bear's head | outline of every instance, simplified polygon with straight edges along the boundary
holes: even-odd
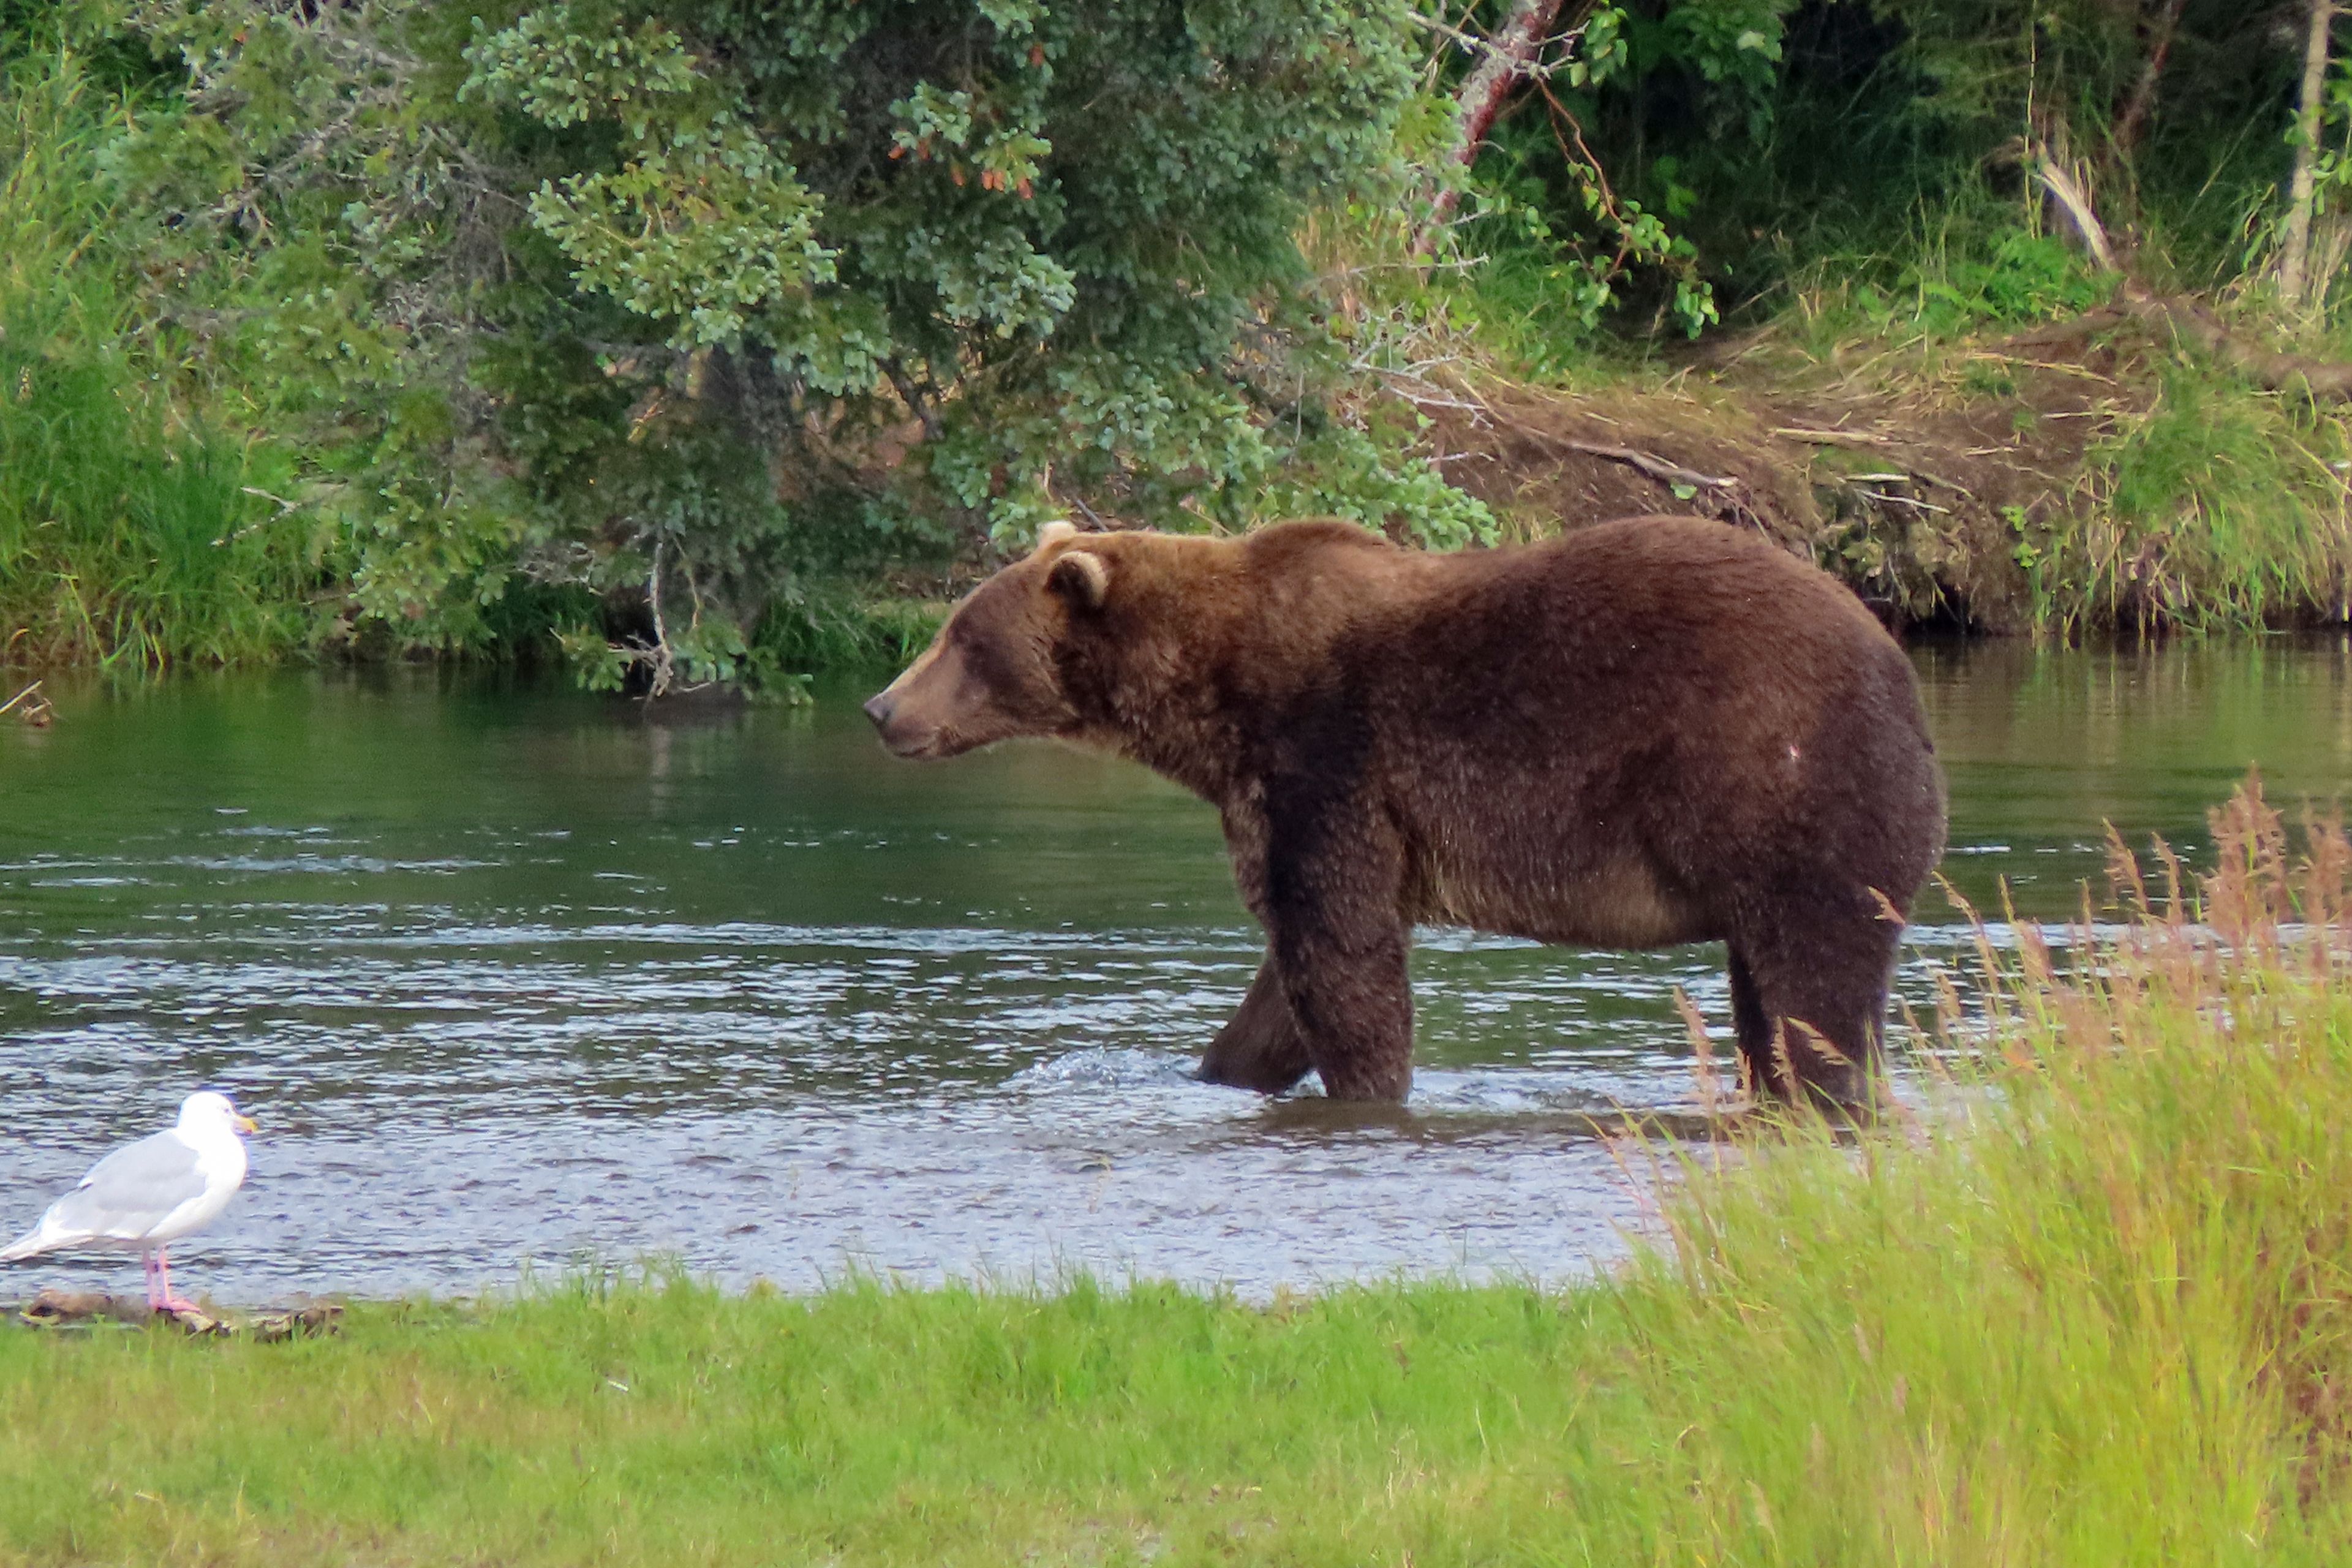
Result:
[[[1075,734],[1087,720],[1068,687],[1065,657],[1076,623],[1102,610],[1111,571],[1104,552],[1076,545],[1077,530],[1066,521],[1047,523],[1033,553],[993,574],[956,607],[928,649],[887,688],[863,705],[890,752],[907,758],[947,758],[1009,738]]]

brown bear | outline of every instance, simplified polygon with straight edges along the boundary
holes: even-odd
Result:
[[[1401,548],[1342,521],[1291,521],[1234,539],[1046,528],[1034,552],[990,577],[955,609],[927,652],[865,709],[896,755],[942,758],[1016,736],[1053,736],[1136,759],[1218,807],[1243,900],[1266,931],[1266,956],[1239,1010],[1207,1048],[1201,1077],[1276,1094],[1315,1070],[1331,1097],[1402,1101],[1411,1083],[1410,941],[1416,922],[1460,925],[1553,943],[1628,948],[1724,941],[1738,1041],[1751,1079],[1765,1091],[1858,1108],[1873,1097],[1892,967],[1906,908],[1943,848],[1945,792],[1911,667],[1898,646],[1845,587],[1750,532],[1701,519],[1636,517],[1528,546],[1439,555]]]

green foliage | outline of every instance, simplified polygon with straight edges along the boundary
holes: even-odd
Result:
[[[817,202],[750,120],[750,106],[697,67],[681,36],[651,16],[633,26],[613,6],[558,2],[524,14],[511,27],[474,43],[466,53],[473,70],[460,94],[509,103],[548,128],[617,127],[616,169],[593,168],[542,183],[529,199],[531,220],[570,260],[577,281],[664,325],[677,349],[740,344],[753,320],[800,304],[816,285],[835,281],[833,255],[812,238]],[[868,382],[879,367],[864,363]]]
[[[2107,300],[2115,291],[2115,279],[2095,271],[2078,251],[2051,237],[2011,231],[1994,238],[1989,253],[1975,257],[1932,248],[1905,268],[1887,291],[1865,281],[1854,290],[1855,306],[1876,331],[1889,331],[1898,322],[1939,337],[1955,337],[1972,331],[2073,317]]]
[[[2039,120],[2044,131],[2064,125],[2068,139],[2085,152],[2099,147],[2141,74],[2158,6],[2101,0],[1873,0],[1872,10],[1901,25],[1900,57],[1928,86],[1911,99],[1908,113],[1934,124],[1979,153]],[[2180,64],[2204,79],[2177,84],[2194,97],[2241,86],[2249,71],[2263,68],[2242,0],[2184,0],[2174,47],[2185,57]]]
[[[136,351],[136,277],[118,252],[99,156],[125,123],[121,110],[105,103],[71,54],[15,60],[0,86],[0,603],[10,660],[85,659],[144,668],[267,657],[300,646],[310,630],[305,597],[319,580],[327,541],[289,496],[298,490],[291,453],[183,416],[169,401],[168,363]]]
[[[2021,155],[2030,150],[2071,170],[2140,269],[2165,286],[2217,287],[2245,269],[2248,236],[2273,221],[2287,161],[2276,140],[2290,125],[2293,30],[2253,25],[2236,0],[2188,0],[2143,114],[2127,127],[2166,5],[2110,0],[1906,0],[1801,5],[1641,0],[1622,6],[1627,61],[1600,89],[1561,94],[1583,136],[1568,150],[1606,172],[1612,191],[1658,215],[1696,252],[1692,274],[1714,288],[1726,312],[1760,318],[1829,261],[1866,265],[1883,288],[1912,259],[1908,245],[1948,209],[1981,231],[1963,248],[1990,250],[2007,233],[2046,233],[2063,222],[2028,184]],[[1507,129],[1492,162],[1528,157],[1548,169],[1568,161],[1527,128]],[[1667,322],[1666,278],[1634,276],[1630,293],[1653,333]],[[1557,225],[1574,222],[1582,198],[1555,172],[1545,214]]]
[[[2060,559],[2045,530],[2037,528],[2027,508],[2012,503],[2000,508],[2000,519],[2011,537],[2011,557],[2026,579],[2034,627],[2042,628],[2063,625],[2057,595]]]
[[[285,0],[125,0],[83,30],[144,38],[185,71],[114,137],[103,158],[136,227],[157,344],[186,363],[184,393],[232,419],[280,431],[302,458],[306,515],[325,521],[352,584],[339,635],[396,646],[465,648],[512,632],[510,607],[584,590],[602,608],[543,626],[592,683],[769,680],[760,626],[809,579],[1015,544],[1073,501],[1153,523],[1245,525],[1280,506],[1338,511],[1442,542],[1491,536],[1491,522],[1379,424],[1347,410],[1349,374],[1295,241],[1310,210],[1344,200],[1392,201],[1410,183],[1397,137],[1414,92],[1402,6],[1309,0],[1163,8],[1109,0],[933,0],[881,16],[812,1],[755,11],[717,0],[570,0],[544,5],[373,0],[327,8]]]
[[[1669,0],[1648,5],[1588,4],[1570,10],[1578,19],[1570,43],[1549,63],[1532,110],[1497,127],[1473,178],[1459,243],[1492,256],[1476,289],[1488,303],[1481,317],[1506,321],[1506,337],[1525,343],[1520,356],[1538,374],[1557,374],[1633,289],[1633,302],[1654,303],[1652,331],[1667,320],[1693,339],[1719,320],[1713,283],[1701,272],[1699,249],[1677,226],[1691,215],[1698,195],[1680,180],[1682,158],[1673,153],[1633,172],[1587,139],[1591,131],[1649,93],[1659,79],[1687,78],[1702,85],[1709,132],[1757,134],[1767,123],[1787,15],[1797,0]],[[1499,19],[1501,7],[1485,6],[1489,24]]]
[[[2118,128],[2145,73],[2153,9],[2095,0],[1579,0],[1467,178],[1457,222],[1428,249],[1419,221],[1454,126],[1449,92],[1475,59],[1457,40],[1501,21],[1506,0],[1454,11],[1391,0],[913,0],[887,13],[817,0],[751,7],[735,0],[82,0],[0,4],[0,58],[70,61],[84,86],[70,178],[26,205],[7,329],[34,374],[9,415],[17,539],[3,582],[22,657],[253,658],[308,642],[371,650],[537,651],[605,686],[779,683],[804,649],[835,646],[840,584],[930,581],[1025,543],[1053,516],[1238,530],[1276,515],[1332,512],[1444,549],[1495,538],[1496,521],[1429,461],[1429,427],[1381,392],[1465,355],[1548,379],[1799,296],[1811,331],[1943,342],[2078,313],[2109,289],[2064,243],[2018,152],[2079,175],[2138,271],[2162,287],[2236,287],[2269,259],[2294,52],[2223,0],[2191,0],[2140,129]],[[2172,461],[2161,420],[2101,457],[2134,545],[2046,520],[2034,569],[2063,619],[2222,595],[2189,619],[2273,616],[2336,582],[2332,495],[2292,454],[2334,439],[2253,412],[2293,481],[2293,524],[2259,521],[2228,479],[2252,460]],[[2338,64],[2318,172],[2331,200],[2342,182],[2346,77]],[[108,449],[158,453],[108,479],[65,470]],[[2015,395],[2006,370],[1975,366],[1965,391]]]
[[[1688,338],[1720,320],[1711,286],[1699,275],[1697,248],[1636,200],[1616,196],[1598,165],[1583,157],[1554,158],[1554,145],[1519,131],[1496,138],[1512,161],[1498,169],[1492,156],[1475,180],[1458,242],[1485,251],[1473,296],[1479,320],[1496,321],[1505,341],[1525,339],[1524,358],[1535,374],[1555,375],[1586,353],[1629,279],[1646,270],[1670,289],[1664,308]],[[1542,176],[1546,170],[1563,179],[1570,194],[1563,213]]]
[[[263,0],[133,0],[125,24],[184,68],[181,86],[147,105],[104,156],[150,285],[154,341],[182,362],[189,401],[281,437],[301,455],[306,504],[335,534],[350,589],[330,634],[442,650],[480,646],[492,613],[523,576],[518,555],[545,536],[479,426],[485,390],[468,375],[485,290],[500,269],[499,201],[458,130],[436,116],[449,89],[425,7],[403,0],[318,8]]]
[[[541,184],[530,213],[586,292],[613,296],[671,349],[726,352],[785,407],[792,423],[825,422],[832,445],[869,445],[911,419],[929,436],[885,484],[915,510],[941,500],[1017,539],[1054,506],[1050,483],[1166,521],[1188,503],[1227,509],[1283,457],[1236,353],[1245,327],[1260,331],[1278,375],[1294,361],[1301,270],[1292,234],[1310,202],[1401,180],[1392,135],[1410,86],[1397,12],[1331,3],[1192,7],[1180,29],[1147,7],[940,2],[883,18],[811,6],[782,22],[709,4],[571,5],[498,14],[467,48],[466,97],[503,106],[541,128],[530,164],[562,173]],[[576,38],[616,38],[593,58]]]

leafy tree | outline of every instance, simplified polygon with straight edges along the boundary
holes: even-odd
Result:
[[[596,681],[757,677],[756,631],[814,576],[943,552],[982,534],[1009,545],[1064,509],[1240,526],[1270,510],[1329,510],[1455,544],[1491,526],[1480,508],[1334,409],[1344,362],[1294,237],[1309,212],[1402,199],[1411,178],[1400,147],[1417,87],[1403,5],[1331,0],[578,0],[481,6],[442,0],[137,0],[123,18],[186,68],[186,91],[123,149],[118,163],[185,273],[177,315],[227,342],[215,359],[263,420],[300,419],[322,460],[312,504],[339,510],[352,556],[356,630],[387,625],[401,641],[479,642],[530,604],[578,625],[565,642]]]
[[[1891,285],[1930,251],[1999,272],[2022,256],[2015,233],[2073,235],[2073,222],[2041,178],[2054,173],[2097,214],[2119,253],[2146,260],[2166,287],[2215,285],[2243,268],[2250,233],[2266,249],[2291,160],[2276,142],[2288,123],[2307,6],[2302,0],[1570,0],[1555,5],[1545,47],[1499,119],[1473,183],[1486,191],[1469,241],[1495,258],[1483,279],[1530,310],[1561,319],[1560,338],[1589,337],[1609,307],[1637,303],[1622,326],[1704,326],[1716,289],[1732,309],[1833,258],[1843,278],[1866,269]],[[1475,34],[1517,10],[1508,0],[1481,0],[1465,29]]]
[[[1661,82],[1682,88],[1709,137],[1756,137],[1768,118],[1790,0],[1483,0],[1468,16],[1486,37],[1436,22],[1431,26],[1460,47],[1462,123],[1469,141],[1454,156],[1471,162],[1486,137],[1495,153],[1475,167],[1465,244],[1499,253],[1502,271],[1532,284],[1527,308],[1564,324],[1571,337],[1589,335],[1630,288],[1659,295],[1656,314],[1694,337],[1719,318],[1696,246],[1678,229],[1696,202],[1672,154],[1647,164],[1638,147],[1630,160],[1595,152],[1599,129],[1632,111],[1637,118]],[[1442,216],[1453,206],[1443,194],[1435,205]]]

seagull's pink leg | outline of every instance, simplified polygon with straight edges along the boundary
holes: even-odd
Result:
[[[173,1312],[198,1312],[202,1310],[194,1301],[173,1295],[170,1283],[166,1248],[158,1247],[154,1255],[156,1268],[162,1289],[159,1306],[163,1310]]]
[[[156,1255],[151,1251],[142,1251],[142,1257],[147,1300],[151,1311],[164,1310],[163,1288],[159,1285]]]

